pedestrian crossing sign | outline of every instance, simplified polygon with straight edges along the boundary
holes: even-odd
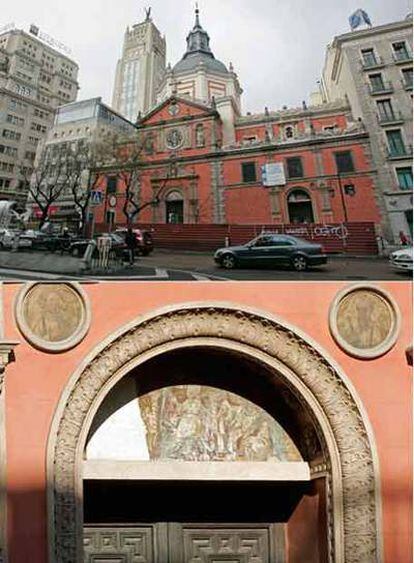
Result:
[[[91,192],[91,197],[90,199],[91,205],[98,206],[96,205],[101,205],[103,201],[103,192],[95,190],[94,190],[92,191]]]

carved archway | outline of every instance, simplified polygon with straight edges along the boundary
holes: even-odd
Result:
[[[82,486],[81,463],[88,430],[99,406],[112,387],[127,373],[136,366],[159,354],[185,346],[210,345],[243,353],[275,370],[308,406],[318,423],[329,455],[329,460],[325,467],[314,467],[315,471],[327,471],[328,480],[328,525],[330,561],[352,563],[378,562],[382,560],[380,524],[380,509],[377,460],[372,435],[367,418],[352,386],[336,365],[305,335],[272,316],[243,307],[212,303],[183,305],[161,310],[154,315],[138,319],[113,336],[88,358],[72,377],[63,394],[52,425],[48,449],[50,560],[59,563],[82,562]]]

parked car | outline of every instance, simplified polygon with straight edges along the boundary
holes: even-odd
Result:
[[[136,249],[138,253],[144,256],[148,255],[152,252],[154,247],[153,238],[150,232],[145,230],[139,229],[133,229],[133,232],[135,235],[137,243],[137,247]],[[122,237],[125,241],[127,230],[126,228],[120,228],[113,231],[118,235]]]
[[[33,241],[35,238],[37,232],[33,231],[22,231],[6,229],[1,229],[0,234],[0,248],[7,249],[12,249],[16,243],[17,238],[17,248],[33,248]]]
[[[3,249],[8,249],[12,247],[12,244],[15,236],[15,232],[14,232],[9,229],[5,228],[1,228],[0,231],[0,250]]]
[[[109,237],[111,241],[111,250],[113,250],[118,257],[123,258],[127,255],[127,247],[125,242],[122,237],[121,237],[115,233],[103,233],[95,236],[94,241],[101,237]],[[81,257],[85,254],[85,252],[91,239],[81,239],[83,240],[78,240],[72,243],[69,250],[70,254],[74,256]]]
[[[390,259],[390,265],[394,268],[402,271],[406,271],[413,272],[413,246],[409,247],[405,247],[390,254],[389,261]]]
[[[231,246],[218,249],[215,253],[214,258],[215,262],[221,267],[229,269],[244,265],[245,266],[289,266],[298,271],[306,270],[310,266],[322,265],[327,263],[327,257],[321,245],[312,243],[294,236],[270,234],[264,233],[246,244],[238,246]]]

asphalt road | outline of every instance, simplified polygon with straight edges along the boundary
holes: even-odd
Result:
[[[107,272],[87,272],[80,274],[80,259],[57,253],[35,252],[26,251],[14,253],[6,251],[0,251],[0,279],[6,280],[27,279],[39,280],[76,279],[124,279],[140,281],[198,281],[215,280],[266,281],[289,280],[296,281],[347,280],[351,281],[382,280],[407,281],[411,279],[411,274],[395,271],[389,265],[387,259],[372,257],[332,257],[326,265],[298,273],[288,269],[277,268],[223,270],[214,264],[211,253],[176,252],[156,250],[151,256],[137,258],[134,267],[125,266],[120,269]]]

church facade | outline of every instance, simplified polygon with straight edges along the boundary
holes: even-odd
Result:
[[[0,560],[4,563],[74,563],[103,561],[144,563],[233,561],[239,563],[407,563],[412,555],[411,506],[411,375],[406,353],[411,341],[411,298],[409,284],[380,282],[355,285],[341,282],[224,284],[28,283],[12,282],[1,286],[0,393]]]
[[[369,222],[379,230],[384,219],[383,203],[376,189],[376,172],[372,164],[369,136],[362,122],[354,119],[346,99],[316,106],[270,111],[267,107],[263,114],[241,115],[242,88],[232,65],[228,68],[213,55],[208,34],[202,27],[197,10],[195,25],[187,37],[187,49],[182,59],[173,67],[168,66],[160,86],[156,105],[151,111],[139,115],[137,143],[142,149],[139,158],[139,175],[135,188],[135,200],[144,208],[135,219],[141,223],[152,224],[178,223],[185,224],[292,224]],[[96,222],[108,222],[108,197],[114,196],[110,220],[118,225],[124,222],[125,187],[119,174],[122,165],[118,163],[100,170],[103,177],[101,188],[106,194],[103,204],[96,212]]]

